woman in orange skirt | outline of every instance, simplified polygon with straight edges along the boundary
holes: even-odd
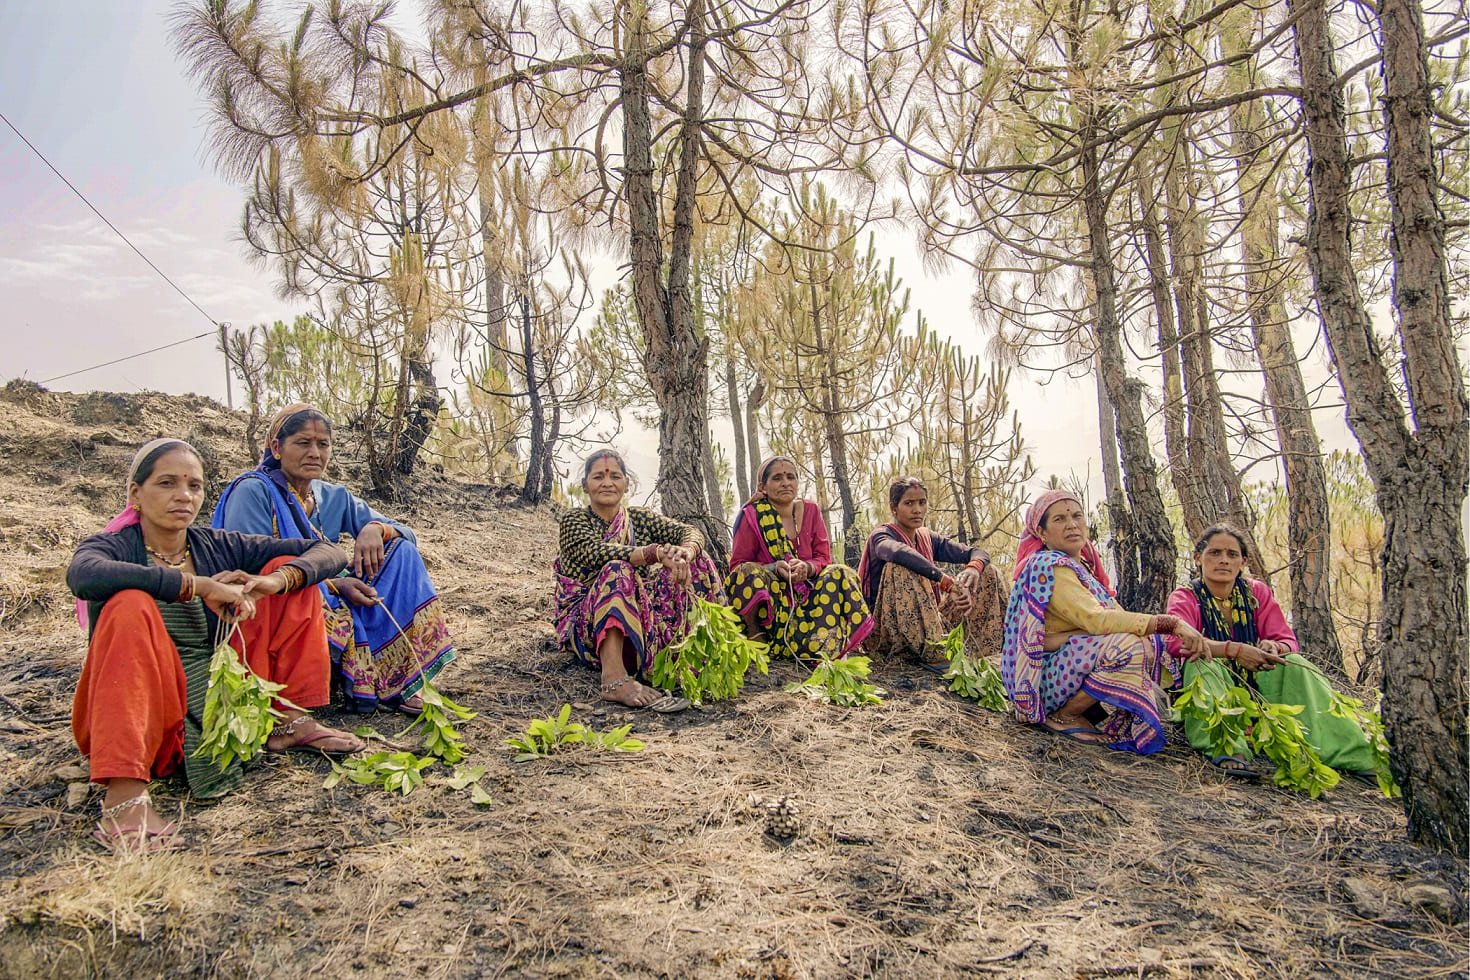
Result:
[[[151,779],[183,770],[196,796],[219,796],[240,782],[238,767],[223,773],[206,760],[194,758],[212,648],[221,621],[238,626],[231,640],[257,675],[285,686],[281,696],[301,707],[283,708],[285,717],[266,743],[267,752],[305,749],[344,754],[364,747],[355,736],[321,725],[305,710],[328,703],[330,660],[316,583],[344,568],[346,557],[333,543],[278,539],[191,526],[204,501],[203,467],[196,451],[181,440],[161,439],[146,444],[135,456],[127,481],[128,507],[106,529],[81,542],[67,572],[68,587],[86,606],[84,618],[91,626],[87,656],[73,706],[73,732],[81,752],[90,758],[91,780],[107,787],[94,837],[109,848],[154,851],[170,846],[177,829],[156,813],[147,792]]]

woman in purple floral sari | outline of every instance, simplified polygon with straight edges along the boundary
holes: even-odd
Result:
[[[595,451],[585,462],[583,483],[590,505],[564,513],[560,520],[558,557],[553,566],[557,584],[555,625],[559,642],[585,664],[601,668],[601,699],[627,706],[665,712],[682,710],[689,702],[668,696],[641,682],[659,650],[684,638],[695,594],[723,603],[724,595],[717,568],[703,552],[703,537],[699,530],[645,508],[625,506],[629,475],[621,456],[611,449]]]
[[[1177,667],[1158,634],[1173,634],[1190,654],[1203,642],[1199,633],[1175,616],[1125,612],[1113,599],[1097,551],[1090,543],[1086,515],[1078,499],[1068,491],[1048,490],[1033,503],[1026,518],[1026,534],[1018,550],[1014,585],[1006,614],[1001,668],[1003,681],[1016,717],[1049,733],[1078,742],[1146,755],[1160,751],[1166,742],[1157,697],[1166,667],[1177,675]]]

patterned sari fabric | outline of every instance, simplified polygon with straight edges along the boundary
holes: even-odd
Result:
[[[724,583],[732,608],[746,620],[758,623],[776,652],[795,658],[843,657],[859,647],[875,626],[863,599],[856,571],[845,565],[829,564],[810,580],[790,584],[768,570],[767,564],[799,557],[774,506],[762,498],[744,506],[739,520],[752,522],[759,531],[762,548],[758,561],[746,562],[732,569]]]
[[[1055,567],[1068,566],[1104,607],[1116,605],[1105,589],[1082,565],[1061,552],[1044,549],[1028,560],[1012,591],[1006,614],[1001,669],[1003,681],[1017,718],[1036,726],[1079,691],[1084,691],[1109,709],[1109,717],[1101,727],[1110,748],[1149,756],[1163,749],[1165,738],[1156,696],[1162,674],[1164,648],[1160,637],[1119,634],[1071,637],[1057,651],[1045,651],[1045,616],[1055,582]]]
[[[338,665],[344,694],[355,711],[371,712],[381,703],[393,704],[409,698],[457,657],[440,602],[415,543],[397,535],[386,546],[384,560],[377,574],[366,583],[374,587],[382,602],[364,607],[351,604],[332,591],[325,582],[320,585],[332,661]],[[318,507],[308,517],[278,468],[264,466],[237,477],[221,497],[214,512],[214,526],[223,526],[230,495],[247,480],[260,480],[270,489],[271,531],[277,537],[331,539],[319,522],[325,506],[319,498]]]
[[[686,633],[695,594],[712,602],[725,601],[718,570],[703,552],[691,565],[691,584],[675,585],[668,569],[660,564],[638,567],[622,560],[609,561],[587,583],[566,574],[560,557],[552,564],[557,587],[555,627],[558,640],[586,665],[600,666],[599,646],[609,630],[616,628],[625,636],[625,655],[632,652],[637,664],[636,675],[645,677],[658,651],[681,640]],[[638,547],[626,509],[620,511],[607,528],[604,540]]]
[[[878,656],[913,654],[926,663],[943,664],[946,660],[938,645],[954,626],[962,623],[965,628],[965,654],[972,658],[993,657],[1000,651],[1002,638],[1001,596],[1002,584],[998,573],[988,565],[982,574],[980,590],[969,612],[963,615],[956,610],[950,596],[942,595],[936,600],[931,582],[895,562],[890,562],[882,572],[874,617],[879,624],[867,644],[868,651]]]

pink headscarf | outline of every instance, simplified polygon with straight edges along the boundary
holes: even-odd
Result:
[[[177,445],[198,456],[197,451],[185,441],[174,438],[160,438],[152,440],[145,444],[136,452],[130,465],[125,483],[125,488],[131,487],[144,460],[156,450],[166,445]],[[103,528],[102,533],[116,533],[129,526],[140,523],[140,513],[130,503]],[[76,617],[81,628],[85,630],[88,626],[87,602],[79,599],[75,602]]]
[[[1060,489],[1050,489],[1039,495],[1029,508],[1025,520],[1025,531],[1018,546],[1013,573],[1013,580],[1018,579],[1027,560],[1045,547],[1041,537],[1041,522],[1050,507],[1063,500],[1070,500],[1082,507],[1082,503],[1074,493]],[[1110,595],[1117,595],[1103,566],[1102,557],[1092,542],[1088,541],[1082,548],[1081,561]]]

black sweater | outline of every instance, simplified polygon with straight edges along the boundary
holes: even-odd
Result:
[[[89,620],[94,626],[104,603],[119,592],[130,589],[141,590],[163,603],[176,601],[184,583],[182,570],[149,564],[140,526],[130,525],[115,533],[98,533],[81,542],[67,570],[67,584],[72,593],[89,604]],[[333,543],[300,539],[285,539],[191,526],[186,533],[197,575],[210,576],[223,571],[238,570],[257,575],[270,560],[283,555],[296,556],[288,564],[303,571],[308,585],[315,585],[345,568],[347,555]],[[219,627],[214,615],[206,606],[211,634]]]

